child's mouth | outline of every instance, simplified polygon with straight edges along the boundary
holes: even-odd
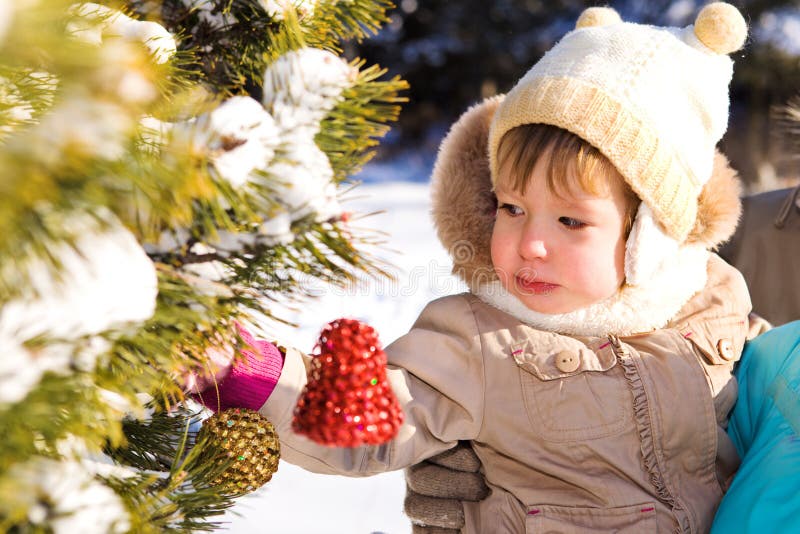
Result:
[[[544,295],[548,294],[555,290],[559,285],[546,282],[530,280],[525,280],[518,276],[516,278],[517,287],[523,292],[527,294]]]

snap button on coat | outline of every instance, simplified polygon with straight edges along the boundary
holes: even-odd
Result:
[[[564,373],[571,373],[577,370],[580,365],[580,361],[579,354],[568,351],[562,351],[557,353],[555,363],[558,370]]]
[[[719,355],[724,359],[729,361],[734,359],[736,355],[734,351],[732,340],[728,338],[723,338],[718,341],[717,346],[717,350]]]

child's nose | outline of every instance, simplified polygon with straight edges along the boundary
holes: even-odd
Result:
[[[518,246],[520,256],[526,260],[537,259],[544,259],[547,255],[547,248],[544,236],[534,230],[528,230],[522,235]]]

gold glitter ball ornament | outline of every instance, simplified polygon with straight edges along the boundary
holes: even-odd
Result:
[[[219,485],[227,491],[238,494],[248,493],[257,489],[270,480],[273,474],[277,471],[280,454],[279,439],[272,424],[264,417],[257,412],[248,409],[234,408],[218,413],[205,420],[197,437],[198,443],[205,439],[209,446],[222,450],[231,463],[213,483]]]

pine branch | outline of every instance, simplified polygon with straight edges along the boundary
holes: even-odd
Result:
[[[127,439],[125,445],[121,447],[106,446],[105,452],[120,464],[134,467],[141,470],[167,472],[172,469],[175,458],[180,456],[178,445],[182,440],[186,432],[186,428],[199,423],[201,417],[199,413],[192,412],[183,408],[168,412],[163,407],[151,406],[149,410],[155,410],[147,421],[126,417],[121,424]]]
[[[93,382],[91,373],[77,371],[65,376],[49,373],[44,376],[40,382],[21,402],[0,408],[0,434],[3,438],[0,442],[0,479],[11,465],[36,455],[58,458],[57,443],[67,435],[81,436],[94,448],[99,450],[106,440],[119,444],[123,441],[122,429],[118,422],[118,413],[101,397]]]
[[[783,141],[795,159],[800,159],[800,96],[796,96],[789,100],[787,105],[778,108],[774,110],[773,114],[777,120],[779,133],[782,134]]]
[[[155,464],[161,472],[127,479],[110,481],[117,491],[126,498],[131,509],[135,510],[136,523],[131,530],[137,532],[181,532],[210,531],[221,526],[207,518],[220,515],[233,505],[240,493],[234,493],[214,483],[233,461],[206,438],[196,441],[197,418],[198,414],[184,409],[180,409],[170,414],[157,414],[148,424],[129,422],[139,427],[133,432],[141,437],[135,442],[131,442],[132,455],[130,450],[119,450],[112,452],[116,457],[138,461],[145,465],[152,450],[161,451],[162,459]]]
[[[218,345],[220,339],[228,340],[235,331],[233,324],[253,302],[253,298],[245,294],[230,298],[222,298],[212,295],[203,294],[201,290],[188,284],[181,274],[164,264],[158,264],[159,290],[155,314],[134,335],[121,337],[113,344],[108,362],[97,372],[101,378],[116,383],[120,391],[145,392],[153,396],[163,398],[163,406],[175,405],[183,396],[177,385],[167,378],[185,370],[202,367],[205,360],[205,352],[209,347]],[[138,373],[132,376],[131,369],[138,369]]]
[[[387,0],[352,0],[347,2],[325,1],[317,2],[313,19],[303,26],[305,38],[309,46],[328,48],[334,43],[344,40],[355,39],[359,41],[378,32],[382,25],[390,21],[387,12],[395,6],[392,2]]]
[[[365,256],[362,250],[372,243],[368,234],[354,239],[347,228],[335,223],[316,223],[312,220],[298,221],[293,228],[296,238],[288,245],[247,247],[239,261],[234,260],[227,262],[232,274],[229,280],[232,285],[248,286],[261,296],[274,302],[284,302],[288,299],[304,299],[312,296],[317,282],[342,287],[352,284],[360,273],[376,278],[390,277],[385,267],[379,260]],[[264,303],[259,312],[273,316],[268,309],[264,309]]]
[[[408,89],[408,84],[398,77],[385,81],[376,81],[387,72],[376,65],[360,70],[355,84],[344,91],[341,101],[323,121],[320,132],[315,139],[319,147],[328,155],[337,181],[342,181],[356,173],[374,154],[370,149],[378,144],[378,139],[386,134],[389,129],[388,122],[396,121],[400,110],[399,104],[408,101],[406,97],[397,96],[400,92]],[[361,60],[355,60],[352,65],[361,69],[365,62]]]
[[[281,321],[275,302],[311,295],[310,278],[342,287],[362,276],[388,276],[382,264],[359,248],[377,242],[370,237],[354,238],[341,216],[320,222],[320,215],[290,204],[280,197],[287,190],[269,168],[288,153],[280,151],[242,187],[221,174],[216,156],[239,145],[212,144],[201,130],[196,138],[189,125],[231,95],[259,92],[266,67],[283,53],[307,46],[339,51],[341,39],[361,39],[387,20],[388,1],[318,2],[316,12],[267,14],[258,0],[103,2],[135,18],[164,21],[177,38],[178,54],[160,64],[151,41],[108,36],[100,26],[89,27],[72,0],[52,0],[13,10],[13,22],[0,39],[0,161],[5,177],[0,183],[0,257],[0,306],[35,300],[34,276],[60,278],[70,248],[90,264],[92,247],[83,237],[105,238],[118,229],[149,275],[151,266],[139,246],[152,250],[158,283],[155,311],[149,319],[122,319],[105,327],[62,333],[62,340],[48,332],[10,341],[31,365],[19,373],[32,372],[31,386],[0,406],[0,530],[35,532],[51,529],[46,520],[38,525],[30,513],[47,492],[27,476],[15,481],[12,468],[63,465],[83,470],[81,447],[65,452],[67,445],[81,443],[89,456],[104,450],[125,469],[85,469],[90,482],[101,472],[105,484],[114,489],[130,513],[128,529],[135,532],[179,532],[214,529],[212,518],[231,506],[236,496],[214,483],[229,461],[207,442],[195,443],[193,413],[180,407],[186,399],[179,383],[187,371],[207,368],[207,351],[241,343],[233,322],[256,313]],[[330,161],[337,182],[344,180],[370,157],[369,150],[397,116],[404,81],[377,81],[385,72],[357,61],[358,78],[328,115],[316,140]],[[212,246],[223,237],[238,234],[253,238],[232,251]],[[205,279],[197,268],[212,263],[221,267],[220,278]],[[18,483],[27,482],[30,495],[7,506]],[[259,234],[285,230],[291,216],[291,242]],[[183,138],[162,133],[172,125],[181,122]],[[176,246],[159,246],[171,234]],[[318,167],[323,178],[330,172],[326,163]],[[57,506],[46,503],[48,513],[57,513]],[[126,17],[124,24],[143,25]],[[153,399],[143,404],[142,392]]]
[[[280,31],[280,23],[269,18],[257,0],[211,0],[202,6],[193,6],[178,0],[168,0],[163,3],[161,14],[166,28],[180,36],[179,50],[191,52],[194,56],[191,69],[203,74],[192,77],[219,94],[228,96],[245,93],[249,87],[258,87],[265,67],[265,56],[271,53],[272,43],[268,37]]]

